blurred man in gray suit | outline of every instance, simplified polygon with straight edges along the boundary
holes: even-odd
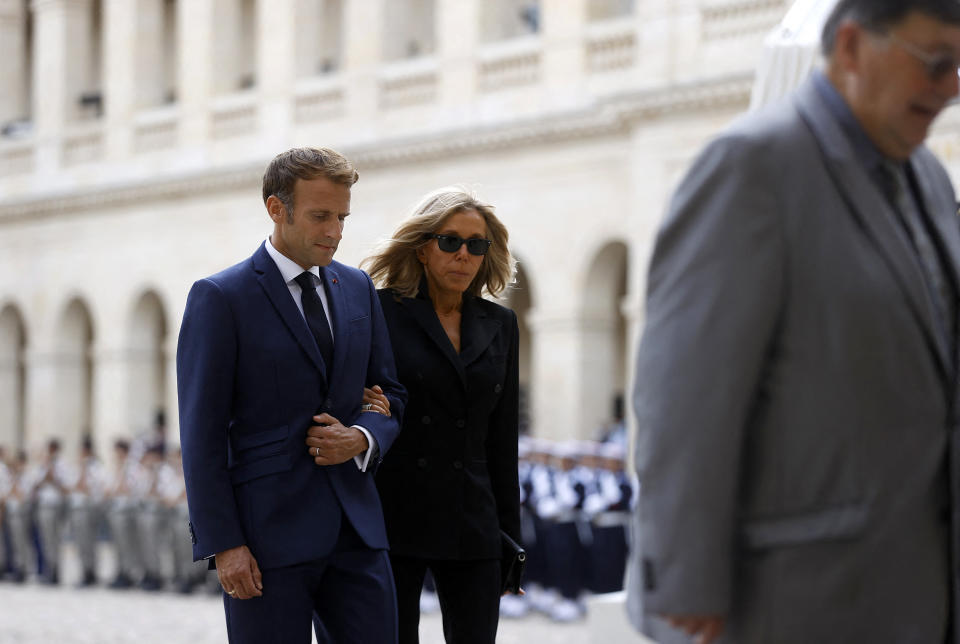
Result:
[[[960,642],[950,628],[958,625],[956,568],[960,459],[957,368],[957,290],[960,279],[960,232],[953,189],[943,168],[922,144],[934,119],[958,91],[960,4],[957,0],[840,0],[825,25],[822,42],[828,64],[784,103],[740,120],[704,150],[676,192],[653,253],[635,391],[641,495],[642,599],[646,608],[700,640],[765,644]]]

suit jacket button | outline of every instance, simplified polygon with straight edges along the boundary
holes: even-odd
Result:
[[[421,469],[425,469],[427,465],[427,461],[426,459],[421,457],[422,458],[418,458],[416,463],[418,468]]]
[[[458,460],[453,462],[453,468],[458,471],[463,469],[463,465],[461,461]]]
[[[494,392],[496,393],[500,393],[502,390],[502,385],[498,383],[497,383],[494,388]]]
[[[424,415],[421,420],[422,424],[427,425],[431,424],[431,420],[430,416]]]
[[[456,426],[461,429],[465,427],[467,425],[466,424],[465,420],[461,419],[460,419],[456,421]]]

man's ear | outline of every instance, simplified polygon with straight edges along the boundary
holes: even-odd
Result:
[[[868,35],[861,26],[852,21],[846,21],[838,26],[835,39],[834,49],[830,58],[832,65],[836,66],[838,71],[846,73],[857,71],[861,64],[863,46]]]
[[[271,220],[278,224],[286,215],[286,209],[282,201],[274,195],[268,197],[265,205]]]

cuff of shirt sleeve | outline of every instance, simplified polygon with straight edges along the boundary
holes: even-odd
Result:
[[[353,425],[352,427],[357,429],[363,433],[367,439],[369,447],[366,451],[354,457],[354,461],[361,472],[366,472],[371,458],[378,452],[378,446],[376,441],[367,429],[358,425]]]

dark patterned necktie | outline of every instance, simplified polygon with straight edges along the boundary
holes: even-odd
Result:
[[[881,167],[884,175],[884,187],[888,197],[900,216],[923,268],[925,277],[951,348],[954,349],[954,342],[952,338],[956,312],[955,296],[931,233],[917,204],[910,186],[905,167],[901,164],[892,162],[884,162]]]
[[[321,301],[316,289],[315,275],[309,271],[305,271],[294,279],[301,288],[301,300],[306,321],[317,344],[322,358],[327,368],[328,373],[332,366],[333,354],[333,340],[329,324]]]

